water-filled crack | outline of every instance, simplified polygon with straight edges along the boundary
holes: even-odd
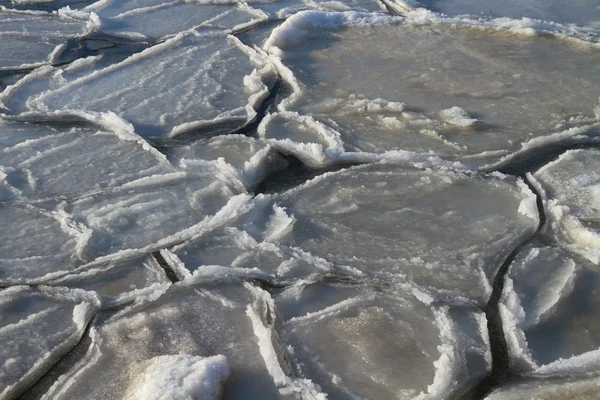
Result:
[[[180,280],[176,273],[175,272],[159,251],[152,252],[152,256],[156,259],[158,263],[164,271],[168,279],[173,283],[179,282]]]
[[[541,196],[535,187],[527,178],[525,174],[520,176],[536,196],[539,222],[536,230],[512,250],[502,263],[495,276],[492,287],[492,293],[484,309],[486,317],[492,361],[492,368],[490,374],[468,389],[463,388],[452,397],[457,399],[472,400],[484,399],[491,391],[513,375],[510,369],[508,348],[503,323],[500,312],[500,303],[505,283],[506,276],[517,255],[528,245],[539,238],[546,221],[546,217]]]

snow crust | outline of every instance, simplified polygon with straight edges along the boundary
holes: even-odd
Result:
[[[156,400],[160,399],[191,398],[205,400],[219,400],[223,391],[223,386],[230,373],[226,358],[221,355],[206,357],[179,355],[166,355],[149,359],[139,365],[140,373],[135,378],[135,382],[128,389],[125,399],[148,399]]]

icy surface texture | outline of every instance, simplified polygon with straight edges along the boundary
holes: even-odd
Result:
[[[261,12],[254,11],[248,7],[236,7],[234,2],[222,2],[218,1],[210,2],[191,2],[179,1],[169,2],[149,0],[140,0],[123,2],[119,0],[106,1],[102,0],[87,7],[86,10],[94,10],[102,21],[102,31],[133,37],[162,37],[175,34],[190,29],[201,29],[212,28],[232,30],[237,27],[242,28],[265,19]]]
[[[0,71],[12,69],[27,69],[52,62],[53,53],[58,46],[63,44],[66,39],[82,36],[95,29],[98,21],[88,14],[74,12],[67,10],[56,13],[33,13],[21,12],[0,8],[0,52],[2,56],[0,60]]]
[[[360,286],[348,287],[326,284],[291,287],[275,298],[284,318],[282,335],[299,361],[299,365],[305,375],[316,382],[333,398],[445,398],[453,389],[485,371],[489,358],[486,342],[487,333],[482,314],[420,302],[407,288],[397,288],[384,293]]]
[[[145,377],[139,375],[151,374],[162,356],[179,357],[181,362],[189,364],[190,357],[212,357],[220,354],[226,358],[229,365],[230,374],[223,394],[225,399],[245,398],[250,399],[276,398],[277,391],[261,357],[250,319],[246,314],[246,309],[253,301],[249,292],[243,285],[222,283],[219,289],[202,286],[187,286],[175,287],[151,303],[135,307],[113,318],[100,327],[93,329],[91,347],[81,364],[73,369],[71,374],[62,377],[45,397],[59,399],[77,398],[100,399],[119,397],[126,393],[134,393],[145,386]],[[206,379],[219,380],[226,376],[221,360]],[[193,377],[189,385],[200,383],[197,377]],[[170,381],[163,375],[160,379]],[[173,379],[183,379],[174,375]],[[175,375],[177,371],[169,370]]]
[[[600,163],[600,152],[596,150],[573,150],[564,153],[557,159],[538,170],[534,175],[545,192],[547,209],[550,221],[549,226],[563,243],[596,263],[600,260],[600,243],[597,222],[600,218],[600,199],[598,192],[600,185],[600,177],[595,172]]]
[[[501,5],[470,0],[96,0],[0,0],[0,356],[0,399],[388,399],[440,400],[597,398],[600,373],[599,260],[600,31],[598,2],[512,1]]]
[[[467,156],[516,149],[533,134],[538,136],[550,134],[568,116],[594,117],[593,109],[598,99],[598,91],[594,82],[598,74],[598,50],[582,50],[566,41],[530,37],[532,28],[521,35],[493,32],[483,23],[460,29],[454,26],[455,20],[437,16],[430,21],[415,16],[404,19],[351,13],[329,13],[307,12],[294,15],[272,33],[264,48],[282,61],[295,92],[279,109],[309,115],[340,133],[345,149],[378,152],[399,149],[423,152],[434,151],[438,154],[472,163]],[[298,130],[293,128],[289,138],[296,140]],[[281,127],[273,129],[281,136]],[[287,118],[298,119],[293,113]]]
[[[600,372],[600,359],[598,355],[600,332],[597,318],[599,297],[598,284],[600,276],[595,265],[584,259],[572,259],[556,248],[546,247],[533,247],[525,250],[511,267],[504,290],[501,309],[514,369],[543,376],[558,377],[596,373]]]
[[[600,28],[600,7],[596,0],[576,0],[566,5],[560,0],[528,0],[522,1],[510,0],[499,4],[490,0],[479,1],[469,0],[446,0],[442,1],[430,0],[389,0],[399,5],[403,5],[408,9],[413,9],[423,7],[438,12],[451,15],[469,15],[477,17],[506,17],[519,19],[523,17],[563,24],[577,24],[596,28]]]
[[[40,288],[36,290],[21,286],[17,286],[0,291],[0,309],[2,317],[0,321],[0,338],[2,345],[0,352],[0,399],[15,398],[24,391],[76,345],[84,334],[87,324],[99,306],[99,300],[95,297],[82,292],[63,289]]]
[[[57,279],[48,281],[47,285],[77,288],[95,292],[101,297],[103,308],[115,307],[141,300],[166,290],[170,284],[164,270],[153,256],[149,255],[145,257],[118,262],[111,262],[88,269],[81,272],[67,275]]]
[[[269,66],[251,64],[250,59],[235,39],[220,33],[201,34],[196,31],[187,31],[134,55],[121,62],[102,69],[30,98],[28,103],[34,111],[49,111],[76,114],[83,112],[113,112],[134,125],[138,134],[144,137],[175,136],[194,129],[209,129],[220,124],[227,123],[234,129],[243,125],[255,116],[254,106],[260,97],[268,92],[264,85],[253,85],[249,91],[244,85],[244,77],[251,74],[257,67],[267,75]]]
[[[478,176],[440,168],[418,169],[411,165],[381,164],[355,167],[335,173],[325,174],[274,198],[275,203],[293,217],[293,226],[278,240],[283,245],[300,249],[318,260],[327,261],[342,271],[372,277],[413,281],[420,285],[441,291],[450,290],[455,297],[459,294],[485,301],[489,282],[494,276],[503,256],[537,225],[537,215],[525,215],[519,211],[523,203],[534,201],[533,194],[512,179],[501,179],[489,176]],[[457,234],[463,230],[470,231],[470,235]]]

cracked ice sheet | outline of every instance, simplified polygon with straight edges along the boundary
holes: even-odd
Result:
[[[346,286],[318,283],[291,287],[274,298],[283,318],[282,337],[302,373],[318,385],[332,398],[369,398],[428,399],[447,398],[451,392],[489,370],[491,359],[487,343],[487,332],[484,314],[463,309],[452,309],[430,305],[417,300],[407,288],[380,289],[375,290],[362,286]]]
[[[101,298],[103,308],[115,307],[124,305],[132,302],[144,300],[166,290],[170,286],[170,282],[162,268],[153,256],[149,255],[141,258],[119,262],[113,262],[77,273],[72,274],[47,282],[46,285],[76,288],[96,292]]]
[[[173,264],[173,268],[183,267],[184,277],[194,279],[204,278],[224,273],[241,276],[266,279],[275,282],[292,282],[302,279],[320,279],[323,275],[331,272],[332,268],[329,262],[297,249],[279,245],[279,240],[293,228],[296,219],[284,210],[271,202],[269,197],[260,195],[249,204],[247,213],[221,228],[174,247],[165,258]]]
[[[596,263],[600,260],[600,175],[596,172],[600,166],[600,151],[592,149],[585,150],[571,150],[564,153],[554,161],[547,164],[534,173],[535,178],[544,192],[546,211],[548,215],[549,229],[558,239],[561,243]]]
[[[51,56],[57,46],[62,44],[68,39],[82,36],[96,28],[96,21],[88,14],[65,10],[54,13],[35,12],[30,13],[16,11],[0,8],[0,55],[0,71],[14,69],[27,69],[52,62]]]
[[[108,132],[92,128],[82,128],[60,129],[42,125],[0,122],[0,163],[5,169],[10,168],[9,181],[27,200],[70,200],[117,188],[122,185],[136,180],[154,175],[171,173],[177,170],[168,163],[164,156],[151,147],[142,139],[129,132]]]
[[[484,160],[470,159],[473,155],[487,155],[490,161],[504,152],[516,150],[531,137],[551,134],[557,125],[577,116],[595,121],[594,107],[598,105],[598,50],[592,45],[579,47],[567,40],[535,36],[533,29],[502,33],[503,26],[478,22],[462,23],[458,20],[439,16],[424,19],[417,15],[406,18],[392,17],[376,14],[302,12],[291,17],[272,33],[264,48],[275,57],[281,57],[280,71],[295,91],[279,108],[312,117],[340,133],[346,149],[352,151],[383,152],[396,149],[410,150],[425,153],[432,151],[441,156],[478,164]]]
[[[96,399],[117,398],[130,391],[136,383],[136,372],[147,364],[149,359],[165,355],[198,356],[208,357],[220,354],[226,357],[230,370],[230,375],[225,385],[223,399],[267,399],[278,398],[277,391],[262,359],[250,319],[246,315],[246,308],[253,300],[242,284],[222,282],[213,285],[191,286],[177,285],[153,302],[134,307],[117,315],[99,327],[92,329],[92,346],[82,362],[60,378],[44,397],[48,399],[68,399],[77,398]]]
[[[77,344],[84,333],[88,322],[94,315],[99,306],[99,299],[82,291],[41,287],[37,291],[26,287],[17,286],[0,291],[0,340],[2,344],[0,351],[0,399],[16,398],[34,383]]]
[[[210,230],[235,218],[249,198],[240,182],[232,181],[222,176],[221,166],[208,163],[202,168],[198,168],[193,171],[151,176],[129,183],[114,191],[102,193],[81,199],[65,205],[64,211],[82,225],[82,230],[89,233],[89,239],[82,256],[89,261],[94,261],[94,265],[116,259],[129,258],[170,246],[183,241],[206,230]]]
[[[524,185],[511,178],[462,173],[438,167],[418,169],[411,164],[400,165],[380,164],[359,166],[337,172],[324,174],[298,187],[281,194],[259,195],[248,204],[246,213],[218,230],[207,232],[173,248],[177,264],[182,263],[192,274],[211,274],[215,266],[232,267],[231,273],[254,275],[276,281],[311,279],[324,275],[339,274],[361,280],[413,281],[431,291],[433,295],[456,300],[464,296],[484,304],[489,296],[489,285],[505,255],[537,226],[537,215],[534,196]]]
[[[158,38],[196,28],[213,28],[231,30],[238,26],[248,26],[267,18],[256,11],[252,12],[250,8],[237,6],[235,1],[224,3],[217,1],[213,5],[209,2],[152,0],[123,1],[119,0],[107,1],[103,0],[86,8],[95,11],[102,21],[102,30],[107,33],[120,34],[133,37],[137,36]]]
[[[103,112],[112,111],[134,125],[136,133],[144,137],[171,136],[202,128],[207,130],[227,123],[233,131],[255,117],[254,107],[268,92],[267,88],[254,82],[251,88],[244,86],[246,75],[251,75],[254,69],[249,56],[240,49],[234,39],[224,34],[200,34],[194,31],[188,31],[130,57],[124,61],[66,83],[62,86],[31,97],[28,103],[35,113],[77,114],[83,112]],[[266,74],[270,68],[259,65]],[[257,79],[261,78],[260,74],[254,73]]]
[[[472,0],[446,0],[442,1],[436,0],[411,0],[407,2],[400,0],[395,2],[408,4],[410,8],[425,7],[434,11],[450,15],[471,15],[479,17],[505,17],[518,19],[523,17],[564,24],[577,24],[600,29],[600,4],[595,0],[574,0],[567,4],[560,0],[509,0],[501,3],[491,0],[478,1]],[[395,0],[389,0],[392,4]]]
[[[512,370],[528,372],[538,376],[551,377],[592,373],[600,374],[600,325],[597,316],[600,311],[600,274],[597,270],[597,266],[585,260],[574,261],[558,249],[549,247],[530,247],[523,250],[510,268],[500,307],[511,356]]]
[[[409,280],[440,293],[450,294],[452,298],[467,296],[482,302],[487,302],[488,287],[504,257],[513,247],[534,230],[537,224],[537,215],[526,212],[531,204],[535,204],[535,197],[521,182],[518,186],[513,178],[463,173],[437,167],[418,169],[410,165],[375,164],[361,166],[322,175],[298,187],[272,197],[274,215],[278,208],[285,210],[286,218],[277,218],[279,222],[287,220],[288,224],[274,224],[273,235],[280,245],[300,251],[314,259],[323,260],[341,271],[369,279],[380,278],[384,280]]]

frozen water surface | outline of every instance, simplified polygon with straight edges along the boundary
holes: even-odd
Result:
[[[593,117],[598,100],[598,50],[583,49],[564,41],[496,32],[486,29],[483,24],[461,29],[451,26],[455,21],[439,17],[424,26],[420,17],[397,19],[348,13],[327,13],[308,12],[295,15],[274,31],[265,46],[268,51],[280,57],[296,87],[285,108],[310,115],[339,132],[347,149],[373,152],[400,149],[423,152],[434,151],[438,154],[461,159],[473,154],[515,149],[533,135],[539,136],[553,133],[556,125],[573,116]]]
[[[62,289],[41,288],[35,291],[27,287],[16,286],[0,291],[0,307],[2,318],[0,322],[0,337],[2,341],[2,348],[0,352],[0,381],[2,390],[0,394],[2,398],[15,398],[23,392],[46,372],[78,343],[83,334],[88,322],[94,314],[100,302],[96,297],[81,292]]]
[[[91,112],[114,112],[134,125],[139,135],[146,137],[176,135],[188,130],[200,128],[208,129],[225,121],[235,127],[242,126],[256,115],[252,104],[258,100],[251,95],[261,95],[265,88],[255,84],[250,91],[244,85],[244,77],[251,74],[255,68],[251,63],[249,56],[238,47],[233,39],[224,34],[200,34],[195,31],[188,31],[133,56],[122,62],[91,73],[57,88],[33,97],[28,101],[35,111],[54,111],[75,113],[80,110]]]
[[[174,0],[0,0],[0,398],[87,399],[388,399],[448,400],[511,399],[597,399],[600,370],[598,191],[600,104],[600,2],[585,0],[563,3],[534,0],[496,4],[466,0]]]
[[[574,0],[567,5],[563,2],[556,0],[531,0],[519,1],[511,0],[500,3],[492,1],[454,0],[412,0],[408,1],[396,0],[395,3],[409,6],[408,9],[412,8],[423,7],[439,12],[451,15],[468,15],[489,17],[531,18],[565,24],[577,24],[596,28],[600,27],[600,6],[596,0]]]
[[[223,2],[215,1],[213,5],[208,2],[192,2],[178,1],[170,2],[146,0],[134,1],[101,1],[86,8],[95,11],[101,19],[103,31],[134,37],[138,35],[158,38],[194,28],[211,28],[232,29],[239,26],[240,28],[261,20],[262,13],[253,10],[248,7],[236,7],[236,2]]]
[[[455,297],[460,293],[486,300],[486,282],[494,276],[502,255],[508,251],[537,225],[537,215],[524,215],[522,205],[534,200],[533,195],[514,180],[472,175],[441,169],[418,169],[411,166],[375,164],[323,175],[297,188],[274,197],[274,202],[293,218],[292,225],[279,240],[281,244],[301,249],[314,257],[326,260],[339,268],[370,276],[406,279],[427,287],[451,291]],[[464,230],[469,231],[469,235],[458,234]]]
[[[253,301],[249,291],[239,284],[223,283],[224,293],[205,286],[185,286],[173,288],[154,302],[133,308],[111,319],[102,326],[93,329],[91,346],[82,363],[55,385],[45,397],[55,399],[81,397],[92,399],[101,399],[119,397],[127,393],[134,395],[136,390],[144,390],[144,377],[139,375],[151,373],[156,368],[152,366],[158,356],[172,356],[182,358],[224,356],[227,360],[230,372],[224,392],[224,398],[277,398],[277,390],[268,372],[258,347],[251,320],[246,314],[246,309]],[[232,291],[237,293],[232,296],[226,293]],[[170,369],[172,374],[178,373]]]
[[[284,337],[289,344],[304,373],[316,382],[333,398],[442,398],[449,395],[456,386],[472,378],[469,368],[477,364],[476,374],[486,370],[487,345],[484,337],[487,333],[481,314],[456,310],[449,311],[447,307],[437,307],[419,300],[406,289],[392,290],[386,294],[361,287],[347,287],[317,284],[299,288],[290,288],[275,299],[286,319],[283,323]]]
[[[0,7],[0,52],[2,56],[0,60],[0,71],[12,69],[23,69],[30,68],[51,62],[53,51],[67,39],[84,35],[93,29],[97,21],[86,14],[65,10],[55,13],[47,13],[43,12],[33,13],[15,11]]]

